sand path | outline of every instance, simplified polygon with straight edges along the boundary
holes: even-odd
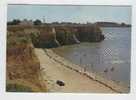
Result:
[[[62,66],[60,63],[56,62],[52,59],[47,56],[43,49],[37,49],[36,47],[35,52],[40,62],[40,64],[42,75],[48,88],[50,92],[84,92],[101,93],[113,93],[114,91],[107,87],[102,84],[98,83],[98,82],[91,79],[90,79],[84,75],[81,74],[65,67],[66,66]],[[64,82],[65,84],[65,86],[60,86],[55,83],[57,82],[55,81],[60,80]],[[48,85],[47,83],[48,81]]]

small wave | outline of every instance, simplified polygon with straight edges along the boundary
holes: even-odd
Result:
[[[110,63],[114,64],[118,64],[123,63],[125,62],[122,60],[115,60]]]

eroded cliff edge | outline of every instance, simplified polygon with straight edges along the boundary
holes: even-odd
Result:
[[[51,25],[53,24],[49,25],[48,24],[46,25],[30,26],[26,26],[16,25],[8,26],[8,31],[13,31],[11,32],[19,31],[23,31],[28,34],[30,34],[32,41],[35,47],[44,48],[51,48],[60,46],[65,45],[69,45],[78,43],[83,42],[101,42],[105,38],[99,26],[95,24],[87,25]]]

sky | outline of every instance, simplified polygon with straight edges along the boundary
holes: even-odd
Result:
[[[56,5],[8,5],[8,10],[7,17],[8,21],[10,21],[14,19],[21,19],[19,20],[27,19],[31,20],[40,19],[42,22],[44,18],[46,20],[44,21],[48,23],[53,22],[70,22],[83,23],[90,22],[92,23],[100,21],[112,22],[116,22],[120,23],[125,22],[123,23],[131,24],[131,6],[80,6],[58,5],[54,6]]]

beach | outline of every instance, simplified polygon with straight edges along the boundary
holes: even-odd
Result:
[[[109,80],[107,80],[100,76],[93,73],[84,72],[84,69],[83,69],[77,65],[74,64],[59,56],[52,51],[53,50],[47,49],[43,49],[35,48],[35,52],[40,62],[40,67],[42,76],[49,92],[64,92],[68,93],[72,92],[87,93],[121,93],[128,92],[128,89],[124,87]],[[64,86],[60,86],[57,84],[56,83],[57,80],[63,81],[65,85]]]

